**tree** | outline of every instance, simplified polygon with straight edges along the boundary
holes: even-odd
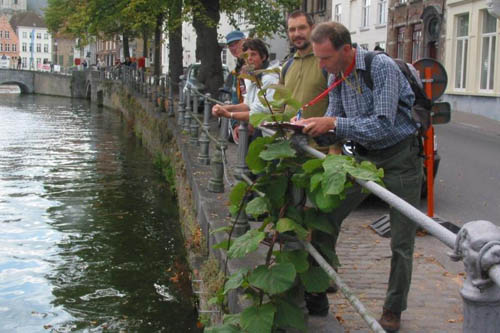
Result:
[[[298,8],[301,2],[300,0],[277,0],[273,1],[265,0],[210,0],[206,1],[194,0],[186,1],[186,4],[190,10],[193,18],[193,25],[197,34],[197,58],[201,59],[201,64],[199,78],[200,82],[204,83],[208,91],[213,94],[217,93],[217,89],[222,85],[222,65],[220,57],[221,48],[218,43],[217,32],[217,27],[220,17],[220,13],[224,13],[230,18],[232,25],[236,27],[236,17],[243,18],[248,25],[252,27],[251,34],[258,37],[266,37],[278,32],[285,33],[285,25],[284,12]]]

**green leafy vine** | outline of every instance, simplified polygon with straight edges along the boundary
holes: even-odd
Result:
[[[298,289],[310,292],[323,292],[329,287],[329,276],[319,267],[312,264],[306,251],[296,245],[301,241],[311,241],[318,232],[331,235],[337,233],[336,227],[329,222],[328,214],[334,211],[346,197],[346,190],[353,186],[353,179],[357,178],[382,183],[383,171],[368,162],[357,163],[353,157],[338,155],[328,155],[325,159],[309,158],[292,145],[284,130],[279,130],[274,136],[256,138],[249,146],[246,162],[255,179],[252,184],[240,182],[235,185],[229,195],[231,215],[236,217],[243,212],[261,222],[258,228],[251,229],[237,238],[232,238],[234,225],[218,229],[213,232],[226,232],[228,237],[213,248],[226,251],[228,260],[245,257],[263,247],[267,247],[265,258],[261,264],[255,267],[242,268],[226,277],[224,286],[210,302],[224,305],[228,293],[238,288],[252,304],[239,314],[225,314],[222,325],[206,328],[206,332],[218,333],[227,332],[247,332],[251,333],[274,332],[279,329],[294,328],[305,332],[307,325],[303,311],[296,303]],[[266,121],[284,122],[290,120],[294,113],[278,113],[271,109],[282,109],[286,103],[297,109],[300,105],[282,85],[260,87],[259,97],[263,103],[269,107],[270,113],[252,115],[249,122],[255,127]],[[313,242],[330,262],[338,262],[334,251],[325,244]],[[275,89],[273,101],[267,101],[266,89]],[[257,73],[251,73],[243,76],[258,83]]]

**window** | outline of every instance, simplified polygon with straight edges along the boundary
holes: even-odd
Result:
[[[422,43],[422,24],[415,24],[414,26],[413,24],[412,45],[412,62],[414,62],[420,58]]]
[[[337,4],[335,5],[334,20],[337,22],[341,22],[342,14],[342,8],[341,4]]]
[[[27,33],[25,30],[22,34],[23,39],[24,38],[27,38]]]
[[[31,42],[29,45],[29,52],[32,52],[33,50],[33,46]]]
[[[325,0],[319,0],[318,5],[318,12],[324,12],[326,9],[326,5],[327,1]]]
[[[30,32],[30,39],[33,39],[33,34],[34,33]]]
[[[397,58],[405,60],[404,59],[404,37],[406,29],[406,27],[401,27],[397,29]]]
[[[4,31],[0,30],[0,38],[3,38],[3,32]]]
[[[36,52],[41,52],[41,45],[42,44],[38,43],[36,45]]]
[[[377,4],[377,24],[386,24],[387,18],[387,0],[379,0]]]
[[[0,51],[3,51],[3,43],[0,43]]]
[[[362,9],[362,22],[361,26],[364,27],[368,27],[369,23],[369,19],[370,3],[371,0],[363,0]]]
[[[41,39],[42,37],[42,35],[39,31],[36,35],[37,40],[38,39]]]
[[[10,39],[10,35],[9,31],[5,31],[4,35],[5,37],[5,39]]]
[[[16,44],[12,44],[12,48],[11,48],[13,52],[16,52],[17,51],[17,47]]]
[[[487,90],[493,90],[494,86],[495,57],[496,47],[497,19],[490,14],[485,9],[482,13],[482,34],[481,38],[482,46],[481,53],[482,51],[481,60],[481,72],[480,89]]]
[[[48,33],[44,33],[44,39],[46,39],[47,41],[48,37]]]
[[[5,46],[5,50],[6,52],[10,52],[10,44],[6,43]]]
[[[25,68],[27,67],[27,59],[28,58],[24,57],[22,59],[22,67]]]
[[[49,52],[49,48],[48,44],[44,44],[44,52],[47,53]]]
[[[27,43],[23,42],[25,43],[22,43],[22,52],[27,52]]]
[[[469,18],[469,14],[456,15],[456,56],[455,79],[455,88],[460,89],[466,89],[466,76],[467,64],[468,42]]]
[[[36,63],[37,65],[41,64],[41,58],[36,58]]]

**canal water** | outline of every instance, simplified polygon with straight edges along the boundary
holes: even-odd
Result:
[[[179,228],[176,201],[149,154],[132,134],[116,112],[95,107],[86,101],[42,96],[16,95],[0,95],[0,332],[196,332],[196,318],[182,239]]]

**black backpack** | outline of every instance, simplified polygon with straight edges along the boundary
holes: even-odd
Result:
[[[421,136],[425,136],[425,133],[431,124],[431,114],[432,102],[426,95],[424,91],[422,82],[416,70],[412,65],[407,63],[400,59],[393,59],[393,60],[398,66],[405,77],[408,81],[415,96],[415,103],[411,106],[407,105],[411,110],[412,119],[415,123]],[[373,58],[379,54],[386,54],[385,52],[377,51],[369,52],[365,55],[365,61],[366,69],[363,73],[363,78],[366,85],[373,91],[373,81],[371,75],[371,66]],[[398,105],[404,105],[406,104],[400,100]]]

